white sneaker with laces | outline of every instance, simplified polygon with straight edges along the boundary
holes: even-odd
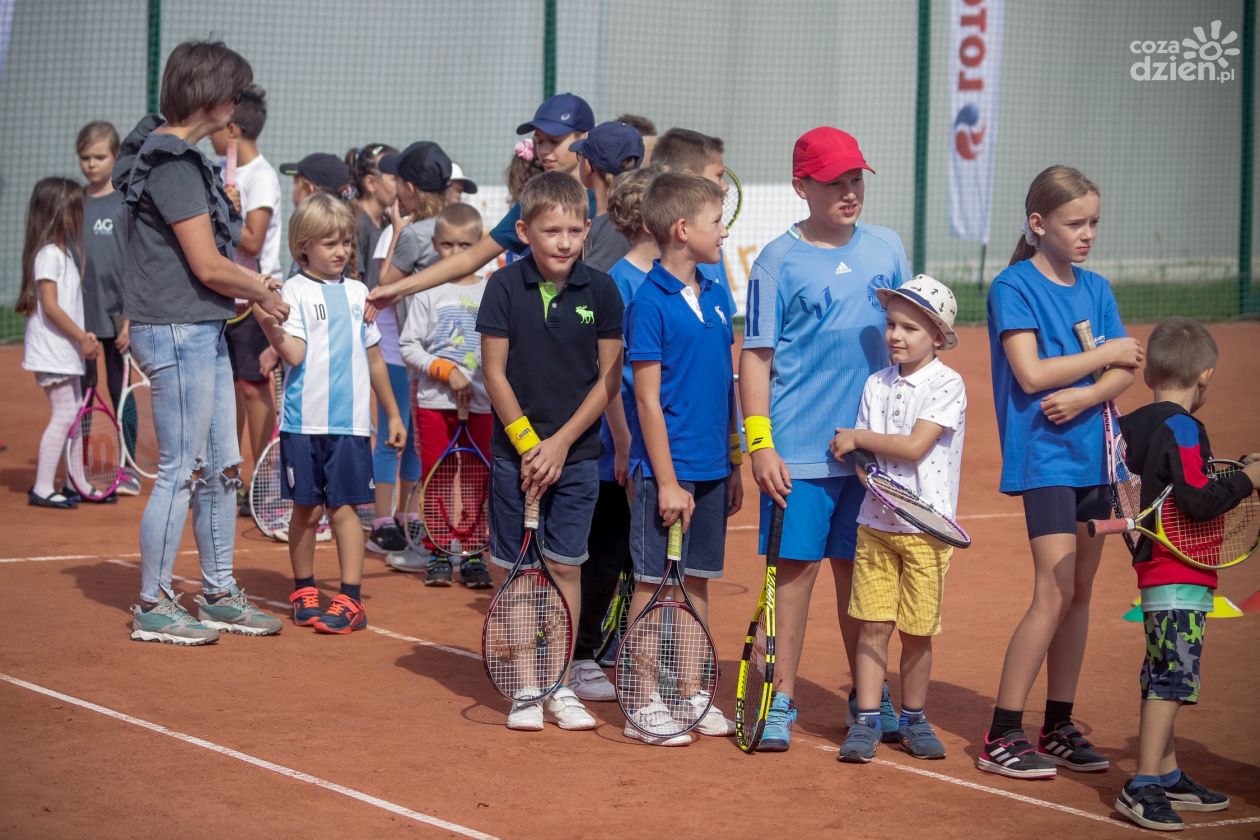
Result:
[[[561,686],[544,700],[545,711],[552,716],[559,727],[565,730],[587,730],[596,728],[598,723],[586,710],[581,702],[569,686]]]
[[[544,718],[541,700],[525,701],[518,700],[513,702],[506,724],[509,729],[520,731],[541,731],[544,727]],[[529,688],[519,691],[517,696],[529,696],[537,694],[537,689]]]
[[[390,553],[383,558],[387,566],[396,571],[411,573],[423,573],[427,568],[431,555],[426,552],[419,551],[408,548],[402,552]]]
[[[725,737],[735,734],[736,727],[733,721],[725,717],[721,711],[715,706],[710,707],[695,728],[702,735],[718,737]]]
[[[593,660],[576,660],[572,665],[569,684],[576,696],[582,700],[596,702],[607,702],[616,700],[616,692],[614,686],[607,678],[602,668]]]
[[[677,723],[673,718],[668,707],[663,704],[654,694],[648,704],[632,712],[623,732],[626,737],[642,741],[647,744],[657,746],[686,746],[692,744],[689,733],[674,735],[653,735],[648,732],[659,730],[671,731],[679,728]],[[649,731],[644,732],[638,726]]]

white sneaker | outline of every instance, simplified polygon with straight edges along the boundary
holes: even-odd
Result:
[[[316,543],[329,542],[333,539],[333,535],[331,525],[322,517],[316,528]]]
[[[520,731],[541,731],[544,727],[544,718],[541,700],[525,701],[518,701],[513,702],[506,724],[509,729]],[[517,693],[518,696],[529,696],[537,694],[537,689],[526,688]]]
[[[390,553],[384,556],[384,561],[388,567],[396,571],[410,573],[422,573],[426,570],[431,556],[427,553],[410,549],[397,553]]]
[[[654,696],[648,704],[630,713],[629,720],[623,730],[625,736],[654,746],[684,746],[692,744],[689,733],[673,735],[655,735],[647,733],[656,730],[672,731],[679,728],[666,705]],[[644,732],[638,726],[649,731]]]
[[[718,737],[726,737],[734,734],[736,730],[735,722],[726,718],[716,706],[709,706],[707,711],[696,726],[695,730],[702,735]],[[707,703],[707,699],[701,699],[698,695],[689,701],[701,708]]]
[[[597,702],[608,702],[616,699],[616,692],[614,686],[607,678],[602,668],[593,660],[578,660],[573,662],[568,683],[576,696],[582,700]]]
[[[545,711],[552,716],[559,727],[565,730],[587,730],[596,728],[598,723],[586,710],[581,702],[569,686],[561,686],[544,700]]]

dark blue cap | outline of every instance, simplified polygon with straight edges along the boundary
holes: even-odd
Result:
[[[623,161],[629,158],[635,158],[637,162],[630,169],[637,169],[643,160],[645,149],[641,134],[637,130],[625,123],[610,121],[601,124],[590,130],[586,137],[573,142],[570,147],[571,151],[587,159],[597,171],[615,175],[621,173]]]
[[[312,153],[296,163],[283,163],[278,170],[283,174],[291,176],[300,174],[318,187],[335,195],[348,185],[351,179],[349,168],[342,160],[331,154],[325,153]]]
[[[577,95],[566,92],[554,96],[542,103],[536,111],[532,120],[518,126],[517,133],[524,134],[537,130],[553,136],[562,136],[575,132],[586,132],[591,130],[595,124],[593,111],[587,102]]]
[[[398,176],[409,182],[422,191],[437,192],[444,190],[451,180],[452,170],[452,162],[438,144],[430,141],[419,141],[409,145],[402,152],[381,157],[377,165],[381,172]]]

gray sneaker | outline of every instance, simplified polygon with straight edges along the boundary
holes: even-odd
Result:
[[[202,645],[215,643],[219,637],[218,631],[201,623],[179,605],[178,596],[174,599],[163,599],[152,609],[146,612],[138,605],[132,606],[133,623],[132,640],[151,641],[181,645]]]
[[[277,635],[283,627],[282,621],[257,609],[246,598],[244,590],[234,586],[226,596],[212,603],[199,595],[194,598],[198,606],[198,617],[205,626],[230,633],[255,636]]]

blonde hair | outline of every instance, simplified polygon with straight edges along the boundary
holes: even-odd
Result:
[[[640,234],[644,229],[642,210],[643,199],[654,178],[660,173],[652,167],[623,173],[614,179],[607,201],[607,210],[609,218],[615,229],[628,239],[632,239]]]
[[[310,243],[335,235],[341,235],[349,238],[352,244],[352,252],[347,262],[346,273],[354,277],[356,263],[353,251],[355,224],[354,214],[344,202],[324,192],[317,192],[304,199],[298,206],[289,221],[288,242],[293,259],[304,267],[308,264],[302,247]]]
[[[584,189],[572,176],[556,171],[548,171],[537,176],[528,182],[522,191],[520,198],[521,211],[520,219],[528,225],[535,217],[548,210],[555,209],[566,212],[571,212],[585,221],[588,215],[588,200]]]
[[[671,239],[673,225],[680,219],[693,220],[710,203],[722,204],[724,193],[721,187],[700,176],[675,172],[664,172],[653,179],[642,200],[641,210],[644,226],[661,246]]]
[[[1193,386],[1204,371],[1216,366],[1219,356],[1217,344],[1208,329],[1198,321],[1186,317],[1176,316],[1164,320],[1156,325],[1147,343],[1146,368],[1148,380],[1153,387],[1170,386],[1185,388]]]
[[[76,152],[81,155],[88,146],[100,141],[106,142],[112,156],[117,157],[120,149],[120,139],[117,131],[113,125],[106,121],[93,121],[82,127],[77,136],[76,145]]]
[[[448,202],[444,192],[433,192],[422,190],[404,178],[398,177],[397,182],[399,195],[406,195],[405,203],[410,205],[412,223],[436,216]]]
[[[1055,165],[1047,168],[1037,175],[1030,186],[1025,201],[1025,220],[1034,213],[1045,217],[1061,206],[1088,194],[1100,195],[1097,186],[1077,169],[1062,165]],[[1016,245],[1009,264],[1013,265],[1034,256],[1038,251],[1038,247],[1028,241],[1032,233],[1025,233]]]

